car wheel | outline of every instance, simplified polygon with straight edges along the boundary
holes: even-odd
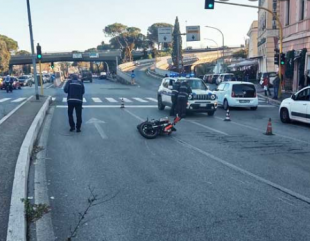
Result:
[[[254,111],[257,110],[258,107],[256,107],[258,106],[254,107],[249,108]]]
[[[225,98],[223,105],[224,110],[225,110],[229,109],[229,105],[227,100]]]
[[[282,108],[280,112],[280,118],[283,123],[289,123],[291,121],[289,115],[288,110],[286,108]]]
[[[162,101],[162,97],[160,96],[158,96],[158,109],[160,110],[164,110],[165,109],[165,105],[163,105]]]
[[[210,111],[212,112],[208,112],[208,116],[213,116],[215,113],[215,111]]]

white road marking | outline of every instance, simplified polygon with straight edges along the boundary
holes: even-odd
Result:
[[[119,102],[113,98],[106,98],[107,101],[114,103]]]
[[[102,100],[99,98],[92,98],[92,100],[96,103],[102,103]]]
[[[10,100],[12,98],[2,98],[4,99],[0,99],[0,103]]]
[[[132,98],[138,101],[139,102],[145,103],[149,101],[144,100],[140,98]]]
[[[120,108],[120,106],[118,105],[83,105],[83,107],[84,109],[89,108]],[[155,105],[126,105],[125,108],[156,108],[159,106]],[[60,108],[68,108],[68,106],[66,105],[58,105],[55,107]]]
[[[101,137],[103,140],[105,139],[109,139],[108,138],[103,129],[100,125],[101,124],[105,124],[105,122],[97,119],[95,118],[93,118],[91,119],[85,123],[88,124],[93,124]]]
[[[130,111],[126,109],[123,110],[125,111],[132,116],[141,121],[145,121],[145,120],[136,115]]]
[[[16,103],[21,102],[27,98],[19,98],[17,99],[11,102]]]
[[[153,98],[145,98],[149,100],[157,103],[158,102],[157,99]]]
[[[55,101],[56,99],[56,97],[52,97],[52,101]]]
[[[48,89],[52,87],[54,85],[52,84],[48,85],[50,86],[45,87],[45,89]]]
[[[275,108],[275,106],[269,105],[258,105],[258,108]]]
[[[249,176],[261,182],[281,191],[287,194],[305,202],[310,204],[310,198],[298,193],[291,190],[280,185],[270,181],[251,172],[241,168],[226,161],[209,153],[194,146],[182,140],[175,137],[171,137],[174,139],[179,143],[184,146],[197,152],[211,159],[224,165],[225,166],[230,168],[245,175]],[[207,164],[205,163],[200,161],[201,164],[205,166]]]
[[[63,90],[65,86],[67,82],[67,81],[65,81],[62,86],[62,88]]]
[[[63,98],[62,102],[67,102],[67,98]]]
[[[237,122],[239,123],[232,121],[230,121],[230,123],[243,127],[245,127],[252,130],[262,133],[263,133],[267,130],[263,130],[250,126],[249,126],[243,123]],[[301,140],[291,137],[279,134],[274,132],[274,134],[278,136],[283,138],[292,140],[298,142],[308,144],[310,143],[302,140]],[[220,120],[224,120],[218,117],[213,117]]]
[[[124,102],[130,103],[133,102],[133,101],[127,98],[123,98]],[[120,99],[122,99],[121,97]]]
[[[83,98],[83,103],[86,103],[87,102],[85,98]]]
[[[194,121],[185,120],[185,121],[196,125],[201,127],[212,131],[220,134],[228,136],[229,134],[226,133],[213,128],[207,126]]]

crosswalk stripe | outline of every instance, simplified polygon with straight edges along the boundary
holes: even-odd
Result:
[[[131,101],[131,100],[127,98],[123,98],[124,102],[130,103],[134,101]],[[121,97],[120,99],[122,99]]]
[[[0,103],[10,100],[12,98],[2,98],[4,99],[0,99]]]
[[[146,99],[156,102],[158,102],[157,99],[153,98],[146,98]]]
[[[113,98],[106,98],[107,101],[115,103],[118,101]]]
[[[83,103],[86,103],[87,102],[85,98],[83,98]]]
[[[149,102],[140,98],[132,98],[140,102],[144,103]]]
[[[21,102],[27,98],[19,98],[13,101],[12,102],[16,103]]]
[[[67,98],[63,98],[62,102],[67,102]]]
[[[57,99],[54,97],[52,97],[52,101],[55,101]]]
[[[102,103],[101,99],[99,98],[92,98],[92,100],[96,103]]]

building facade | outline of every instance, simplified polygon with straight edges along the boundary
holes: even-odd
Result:
[[[276,20],[270,13],[260,9],[258,12],[258,40],[257,47],[258,45],[259,66],[259,72],[263,73],[268,72],[274,72],[278,71],[278,66],[274,65],[274,53],[275,53],[274,49],[278,47],[278,40],[279,32]],[[259,0],[259,6],[270,9],[275,13],[277,13],[278,5],[278,0]]]
[[[306,80],[310,78],[310,54],[309,56],[310,48],[310,1],[304,0],[288,0],[284,1],[279,1],[279,13],[281,22],[283,26],[283,51],[286,55],[286,59],[287,61],[286,66],[285,77],[287,85],[294,92],[306,85],[309,85],[309,81]]]
[[[253,58],[258,56],[258,45],[257,47],[258,39],[258,21],[256,20],[257,21],[253,21],[247,34],[249,38],[247,41],[248,57],[249,58]]]

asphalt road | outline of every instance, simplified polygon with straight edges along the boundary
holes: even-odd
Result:
[[[145,140],[137,131],[136,126],[142,119],[168,116],[169,110],[159,111],[156,107],[156,91],[160,81],[145,75],[143,71],[137,71],[137,86],[128,86],[103,80],[96,80],[91,84],[86,83],[86,92],[83,113],[82,133],[70,133],[67,121],[65,97],[61,89],[55,90],[54,103],[51,110],[53,114],[50,125],[44,125],[48,134],[45,149],[46,153],[45,162],[47,196],[52,209],[51,220],[54,237],[48,236],[45,240],[65,240],[78,222],[79,214],[86,210],[90,195],[89,186],[98,197],[98,205],[91,207],[82,221],[74,240],[131,240],[135,241],[166,240],[310,240],[310,187],[310,165],[309,126],[300,124],[285,125],[280,122],[277,107],[265,104],[256,111],[232,109],[231,114],[232,122],[224,122],[225,112],[220,107],[213,118],[203,114],[192,114],[176,125],[177,131],[170,136],[161,136],[154,140]],[[264,135],[269,117],[273,119],[274,136]],[[126,98],[125,109],[120,108],[120,98]],[[52,234],[41,229],[37,235]]]

